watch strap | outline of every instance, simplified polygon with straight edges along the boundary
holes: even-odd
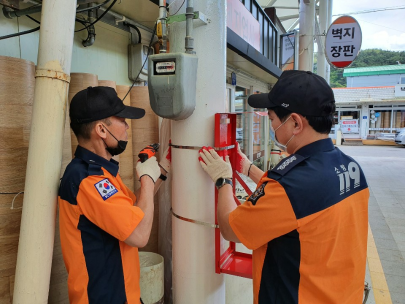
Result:
[[[167,176],[166,176],[162,174],[158,177],[162,180],[165,181],[167,180]]]
[[[226,178],[222,179],[224,180],[223,184],[219,186],[216,186],[216,187],[218,190],[223,187],[223,186],[227,184],[231,185],[232,188],[233,186],[233,184],[232,179]]]

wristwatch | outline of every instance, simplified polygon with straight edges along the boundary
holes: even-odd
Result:
[[[232,186],[233,187],[232,179],[226,178],[218,178],[215,184],[215,185],[218,190],[226,184],[228,184]]]

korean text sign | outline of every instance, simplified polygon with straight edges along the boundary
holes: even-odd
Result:
[[[227,0],[227,27],[229,28],[251,45],[257,50],[260,51],[260,24],[247,9],[239,0]]]
[[[343,134],[344,133],[359,133],[359,127],[358,120],[356,119],[350,119],[346,120],[341,120],[340,124],[340,128]]]
[[[292,70],[294,69],[295,45],[295,40],[296,32],[290,32],[292,33],[287,33],[283,35],[281,35],[281,54],[280,67],[283,71],[286,70]]]
[[[338,68],[343,68],[349,66],[357,56],[360,50],[362,41],[362,35],[360,25],[353,17],[347,16],[342,16],[335,20],[330,26],[326,36],[326,43],[325,48],[326,56],[330,64],[331,64]]]

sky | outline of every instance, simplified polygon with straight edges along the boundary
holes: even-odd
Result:
[[[375,48],[394,51],[405,51],[405,0],[386,0],[382,1],[360,0],[334,0],[332,14],[346,14],[355,18],[359,23],[362,30],[362,50],[366,49]],[[403,9],[398,9],[359,14],[351,14],[349,13],[374,9],[387,8],[392,8],[394,7],[403,7]],[[334,21],[339,16],[333,16]]]

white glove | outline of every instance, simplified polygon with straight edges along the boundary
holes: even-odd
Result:
[[[171,146],[168,146],[168,147],[163,154],[160,161],[159,166],[168,173],[170,172],[171,164]]]
[[[147,175],[153,180],[154,184],[159,177],[160,177],[161,171],[155,156],[153,156],[142,163],[142,162],[138,161],[136,165],[136,169],[137,175],[139,179],[145,175]]]
[[[229,156],[226,156],[226,162],[221,158],[213,148],[209,147],[207,149],[203,148],[203,149],[199,151],[200,158],[199,159],[201,165],[205,172],[209,173],[208,174],[215,183],[219,178],[232,178],[232,169],[231,165],[229,161]]]
[[[240,173],[246,176],[248,176],[250,167],[252,163],[251,162],[246,156],[246,155],[241,152],[240,147],[238,142],[237,144],[237,151],[235,165],[236,166],[235,170]]]

